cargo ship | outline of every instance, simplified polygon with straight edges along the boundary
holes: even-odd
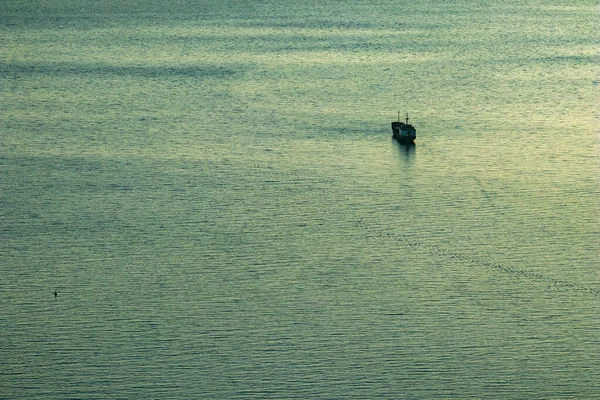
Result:
[[[413,144],[416,137],[416,130],[409,122],[408,112],[406,115],[405,123],[400,121],[400,114],[398,111],[398,120],[391,123],[393,133],[393,137],[399,142],[405,144]]]

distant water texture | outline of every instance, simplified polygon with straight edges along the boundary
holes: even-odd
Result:
[[[585,399],[600,398],[600,268],[597,2],[593,1],[328,1],[172,1],[2,0],[0,12],[0,399]],[[392,140],[390,123],[399,116],[408,112],[418,134],[415,146],[402,146]]]

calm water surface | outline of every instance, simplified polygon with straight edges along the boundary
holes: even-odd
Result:
[[[501,2],[387,1],[159,2],[5,1],[0,6],[0,109],[0,399],[174,398],[239,399],[325,398],[330,399],[407,398],[600,399],[600,269],[597,94],[598,89],[597,4],[592,1],[511,1]],[[414,148],[392,142],[390,125],[399,110],[410,113],[419,134]]]

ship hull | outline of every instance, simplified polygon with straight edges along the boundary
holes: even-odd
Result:
[[[393,138],[399,142],[405,144],[412,144],[416,138],[416,129],[412,125],[401,122],[392,122]]]
[[[393,135],[393,138],[401,144],[414,144],[414,142],[415,138],[411,137],[401,136]]]

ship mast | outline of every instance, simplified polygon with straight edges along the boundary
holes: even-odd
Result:
[[[409,115],[410,114],[406,113],[406,125],[410,124],[409,123]],[[398,110],[398,122],[400,122],[400,110]]]

